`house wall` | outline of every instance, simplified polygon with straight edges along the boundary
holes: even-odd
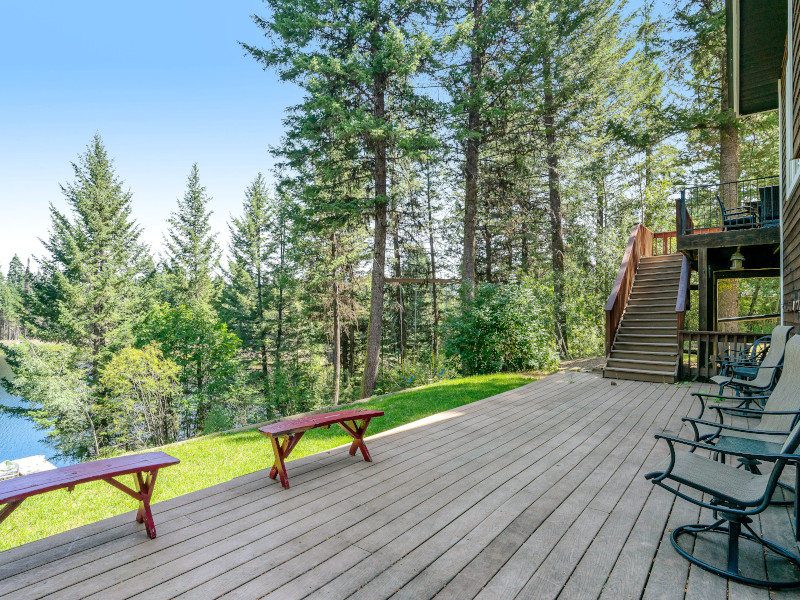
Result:
[[[784,324],[789,325],[800,326],[800,274],[800,186],[796,186],[783,201],[783,220],[784,234],[782,247],[783,257],[783,304]],[[799,328],[796,332],[800,332]]]
[[[780,105],[780,150],[782,205],[782,242],[781,246],[782,262],[783,320],[786,325],[800,326],[800,159],[795,159],[798,139],[800,135],[800,123],[798,119],[800,90],[796,89],[800,80],[800,34],[800,3],[789,1],[789,26],[787,30],[786,57],[779,89]]]

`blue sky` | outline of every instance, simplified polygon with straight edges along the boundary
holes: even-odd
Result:
[[[5,272],[14,252],[23,258],[43,253],[39,238],[48,237],[50,201],[59,209],[67,209],[59,186],[72,180],[71,164],[85,148],[96,131],[100,133],[121,177],[133,193],[134,218],[144,227],[143,238],[156,254],[160,249],[166,220],[183,193],[191,164],[198,162],[201,180],[212,197],[212,227],[225,247],[229,215],[239,213],[244,189],[260,170],[269,177],[272,162],[267,148],[280,140],[284,109],[300,100],[299,89],[283,83],[244,54],[237,41],[259,44],[264,40],[249,15],[266,13],[261,0],[135,2],[41,0],[33,2],[3,2],[0,26],[0,270]],[[638,8],[641,0],[633,0],[628,10]]]
[[[0,181],[0,269],[5,272],[12,255],[42,254],[39,238],[47,237],[49,225],[48,203],[66,209],[59,185],[72,180],[71,164],[82,153],[96,131],[100,133],[122,179],[133,193],[134,217],[144,228],[144,240],[158,252],[168,216],[182,194],[192,162],[198,162],[201,180],[212,197],[213,227],[226,244],[228,216],[239,212],[245,187],[260,170],[268,175],[272,162],[267,148],[280,140],[284,108],[300,100],[300,91],[264,71],[253,59],[244,56],[237,40],[258,44],[263,38],[249,16],[266,13],[260,0],[229,0],[225,2],[184,1],[123,3],[106,1],[45,2],[4,2],[0,30]]]

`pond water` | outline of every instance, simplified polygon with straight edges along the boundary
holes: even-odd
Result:
[[[54,459],[55,450],[44,441],[45,433],[36,429],[30,420],[0,413],[0,462],[7,460],[12,460],[25,457],[44,454],[53,464],[60,465],[67,463]],[[9,406],[24,406],[22,399],[8,394],[2,386],[0,386],[0,403]],[[3,356],[0,354],[0,378],[7,378],[11,376],[11,372]]]

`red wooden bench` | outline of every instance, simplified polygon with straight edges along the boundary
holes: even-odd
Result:
[[[273,479],[280,474],[280,481],[284,488],[290,488],[285,466],[285,460],[293,450],[306,431],[317,428],[328,428],[334,424],[340,425],[353,439],[349,452],[352,457],[358,448],[366,461],[371,462],[371,458],[363,439],[370,420],[374,417],[384,416],[384,411],[357,409],[308,416],[272,424],[259,428],[259,432],[269,437],[272,444],[275,460],[269,476]]]
[[[18,477],[0,482],[0,505],[5,505],[0,512],[0,523],[8,517],[26,498],[54,490],[66,488],[71,492],[76,485],[98,480],[103,480],[139,501],[139,508],[136,519],[139,523],[144,523],[149,537],[155,539],[156,533],[150,507],[150,502],[159,469],[177,464],[179,460],[162,452],[151,452],[94,461]],[[114,479],[114,477],[135,473],[135,490]]]

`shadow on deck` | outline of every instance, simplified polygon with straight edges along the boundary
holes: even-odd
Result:
[[[796,597],[794,592],[778,593],[736,585],[691,566],[672,549],[668,537],[672,527],[698,520],[699,509],[648,483],[643,476],[667,455],[666,445],[654,441],[655,432],[681,433],[681,417],[694,412],[691,393],[699,387],[628,381],[611,382],[591,373],[559,372],[532,384],[369,438],[373,464],[351,458],[340,449],[296,460],[288,465],[292,488],[284,491],[264,470],[154,505],[159,537],[150,541],[129,513],[0,553],[0,598],[18,600],[38,598],[203,598],[341,598],[478,599],[545,598],[747,598]],[[790,547],[793,531],[786,507],[771,507],[756,524],[770,537]]]

